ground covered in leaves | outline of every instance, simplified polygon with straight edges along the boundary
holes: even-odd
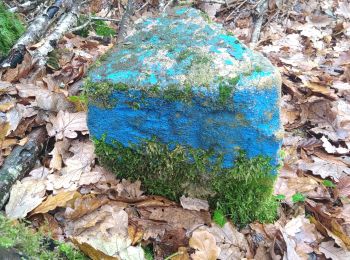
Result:
[[[180,204],[173,202],[161,197],[145,195],[141,188],[142,183],[120,180],[98,165],[86,124],[86,108],[84,99],[79,96],[79,88],[89,66],[108,50],[116,40],[109,38],[117,27],[113,22],[107,22],[107,29],[97,23],[79,34],[67,33],[58,43],[58,48],[50,54],[47,66],[37,68],[28,51],[22,64],[14,69],[3,70],[0,75],[0,166],[16,145],[24,145],[28,140],[27,135],[34,127],[44,127],[48,131],[45,152],[29,175],[14,185],[5,209],[6,215],[11,219],[26,218],[35,227],[48,232],[52,238],[61,241],[69,241],[93,259],[143,259],[144,255],[150,259],[242,259],[350,259],[350,135],[350,3],[346,1],[319,0],[301,1],[270,1],[260,40],[254,47],[266,55],[281,72],[283,81],[282,114],[285,131],[283,146],[284,163],[275,186],[275,194],[280,201],[279,218],[272,224],[253,223],[240,229],[214,215],[217,224],[213,222],[206,201],[183,197]],[[249,43],[254,25],[254,10],[257,1],[230,1],[225,4],[206,5],[202,3],[196,4],[215,20],[221,22],[244,42]],[[102,1],[92,1],[85,12],[117,19],[121,18],[120,4]],[[156,10],[153,2],[141,3],[135,17],[147,16]],[[39,47],[39,43],[30,48],[31,52]]]

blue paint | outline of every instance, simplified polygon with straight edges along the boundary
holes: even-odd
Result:
[[[281,139],[275,136],[281,127],[279,106],[280,92],[280,85],[277,80],[264,80],[276,77],[273,66],[266,59],[258,58],[257,54],[248,49],[233,36],[225,34],[221,25],[205,22],[197,10],[189,8],[176,8],[170,16],[165,15],[155,19],[149,19],[137,25],[136,33],[125,40],[128,44],[120,49],[115,49],[101,66],[90,72],[89,76],[93,82],[101,82],[124,83],[130,86],[130,90],[126,92],[113,91],[111,98],[118,101],[112,109],[103,108],[90,104],[88,114],[88,124],[91,135],[99,139],[105,134],[109,143],[115,140],[127,146],[155,137],[160,141],[169,144],[180,144],[189,147],[207,149],[211,148],[224,155],[224,167],[231,167],[238,148],[246,151],[249,157],[253,157],[261,154],[275,158],[281,145]],[[191,83],[191,88],[195,96],[190,104],[179,101],[170,101],[154,97],[144,97],[141,92],[156,85],[161,91],[175,84],[180,90],[191,81],[185,81],[192,77],[195,83],[198,77],[209,76],[208,82],[204,84]],[[241,77],[232,92],[225,107],[212,105],[220,99],[220,85],[237,76]],[[235,74],[223,78],[220,74],[225,68],[229,74],[234,70],[237,62],[248,62],[252,70],[240,70]],[[208,64],[203,72],[192,75],[195,62],[203,61]],[[140,103],[140,109],[131,108],[130,103]],[[215,70],[215,66],[218,62],[222,64],[219,70]],[[256,86],[257,82],[267,82],[262,86]],[[253,71],[258,65],[260,70]]]

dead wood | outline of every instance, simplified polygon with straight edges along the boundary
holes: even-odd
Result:
[[[65,0],[55,0],[54,4],[47,8],[44,13],[36,17],[30,25],[27,30],[25,34],[19,39],[10,52],[7,58],[0,64],[0,68],[7,68],[9,67],[14,68],[23,61],[24,56],[26,51],[26,46],[35,42],[39,41],[42,37],[47,31],[50,26],[52,20],[61,8],[62,6],[62,11],[69,8],[69,6],[65,4]]]
[[[25,175],[31,171],[35,164],[43,148],[43,145],[46,139],[46,130],[43,126],[34,130],[29,134],[28,138],[28,142],[23,146],[18,146],[14,148],[10,155],[6,158],[4,163],[0,171],[0,209],[3,207],[8,199],[10,190],[13,184],[18,180],[22,179]]]

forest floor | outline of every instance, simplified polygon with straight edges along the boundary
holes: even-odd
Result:
[[[48,64],[37,68],[31,55],[27,53],[22,63],[13,69],[5,69],[0,72],[0,167],[16,145],[24,145],[28,140],[28,135],[34,127],[44,127],[47,131],[45,151],[33,171],[12,187],[10,198],[5,208],[6,214],[12,218],[27,218],[35,227],[46,226],[54,239],[71,241],[87,254],[95,259],[118,259],[106,256],[118,255],[122,259],[137,259],[143,252],[141,247],[146,248],[152,245],[155,259],[215,259],[219,254],[221,259],[350,259],[350,45],[350,3],[345,0],[294,1],[270,1],[261,31],[260,40],[253,46],[250,42],[256,23],[253,16],[257,1],[237,1],[231,4],[197,5],[216,21],[223,24],[243,42],[264,54],[280,70],[282,77],[282,118],[285,130],[283,145],[284,165],[280,172],[275,188],[275,193],[281,202],[278,219],[271,224],[252,223],[240,230],[228,221],[223,227],[213,224],[205,202],[189,198],[181,200],[181,205],[157,196],[148,196],[143,193],[140,182],[132,183],[126,180],[118,180],[110,173],[98,165],[86,123],[86,105],[79,97],[79,89],[90,65],[114,45],[116,38],[98,36],[98,22],[83,36],[67,32],[49,56]],[[122,8],[102,0],[93,1],[82,9],[84,14],[121,20]],[[135,15],[136,19],[157,12],[156,3],[143,1]],[[112,36],[117,27],[111,20],[102,25],[104,32]],[[44,43],[40,42],[28,47],[31,53]]]

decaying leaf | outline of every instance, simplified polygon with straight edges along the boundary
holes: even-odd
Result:
[[[22,182],[18,181],[12,186],[10,194],[10,198],[8,203],[5,208],[6,214],[9,218],[13,219],[24,218],[27,214],[27,213],[31,211],[35,208],[44,200],[44,196],[46,191],[46,186],[44,182],[40,180],[30,179]]]
[[[51,124],[47,124],[47,129],[49,136],[55,136],[58,141],[64,138],[62,137],[73,138],[77,138],[77,131],[87,134],[88,130],[86,123],[86,113],[83,112],[73,113],[66,112],[61,110],[58,113],[56,117],[50,117]]]
[[[334,180],[338,182],[341,177],[345,176],[350,173],[350,168],[344,164],[340,164],[330,163],[315,156],[312,156],[313,161],[312,163],[308,163],[303,161],[299,164],[299,168],[303,170],[308,170],[312,172],[312,173],[316,175],[320,175],[322,178],[326,178],[330,177],[334,179]]]
[[[79,198],[81,196],[79,192],[73,191],[65,191],[61,192],[56,195],[49,195],[46,200],[37,207],[36,207],[32,213],[32,214],[45,213],[50,212],[48,211],[53,210],[58,207],[65,207],[69,201]]]
[[[198,230],[194,231],[192,236],[189,242],[190,247],[191,247],[197,250],[194,254],[191,254],[192,259],[195,260],[216,260],[220,254],[221,250],[216,244],[216,241],[214,235],[205,230]]]
[[[334,241],[326,241],[328,242],[323,242],[321,243],[319,248],[320,252],[324,253],[325,256],[330,259],[335,260],[345,260],[350,259],[350,251],[344,249],[339,247],[336,247]]]
[[[221,259],[241,259],[247,256],[251,255],[249,246],[245,236],[241,233],[233,226],[231,222],[226,222],[222,228],[217,225],[213,223],[211,228],[206,229],[215,237],[217,246],[221,249],[219,257]]]
[[[181,206],[185,209],[192,210],[200,211],[201,210],[208,211],[209,209],[209,205],[207,201],[205,200],[193,198],[182,196],[180,199]]]

